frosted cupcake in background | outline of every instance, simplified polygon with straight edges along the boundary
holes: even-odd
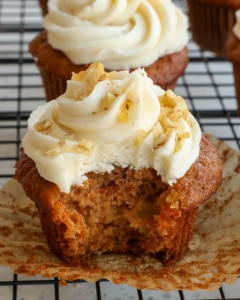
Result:
[[[39,1],[39,5],[43,16],[45,16],[47,14],[48,8],[48,0],[39,0],[38,3]]]
[[[120,70],[127,69],[132,70],[143,66],[147,73],[155,83],[165,89],[174,87],[178,78],[184,71],[188,62],[188,53],[187,49],[188,37],[188,24],[187,19],[183,12],[169,0],[145,1],[146,0],[118,1],[99,0],[95,1],[73,1],[49,0],[48,5],[48,13],[45,17],[43,23],[45,30],[38,34],[30,44],[29,49],[41,73],[46,93],[47,101],[55,98],[64,92],[66,87],[66,80],[70,79],[72,72],[78,72],[87,68],[89,64],[98,61],[102,62],[107,70]]]
[[[240,117],[240,9],[238,10],[237,10],[235,14],[236,16],[236,21],[231,32],[230,31],[229,36],[226,45],[227,54],[228,58],[231,62],[233,67],[233,71],[235,86],[236,97],[237,103],[238,114]]]
[[[240,8],[240,0],[187,0],[189,20],[193,39],[201,48],[203,50],[210,51],[221,57],[226,57],[226,52],[225,45],[229,31],[231,30],[235,22],[235,17],[234,13],[236,9]]]

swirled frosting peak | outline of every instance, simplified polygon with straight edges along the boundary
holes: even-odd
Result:
[[[154,168],[164,181],[172,184],[179,178],[183,176],[198,156],[201,131],[196,121],[188,110],[184,100],[169,90],[165,92],[158,86],[154,85],[143,69],[138,69],[131,73],[127,71],[114,71],[106,73],[101,63],[93,63],[88,69],[77,74],[73,74],[72,79],[67,82],[67,88],[65,93],[56,99],[49,102],[33,111],[28,122],[28,129],[22,143],[26,154],[34,160],[40,175],[49,181],[56,183],[63,192],[69,192],[71,185],[82,185],[87,178],[87,173],[92,171],[98,173],[111,172],[115,166],[128,167],[138,170],[144,168]]]
[[[182,50],[186,45],[188,40],[187,25],[187,18],[179,8],[173,4],[171,0],[117,0],[113,1],[107,0],[86,0],[84,1],[48,0],[48,13],[44,20],[44,26],[48,34],[48,42],[52,47],[61,51],[75,64],[89,64],[97,61],[101,61],[107,69],[115,70],[145,67],[151,64],[160,57]]]

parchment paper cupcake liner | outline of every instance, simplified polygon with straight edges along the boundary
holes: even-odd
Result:
[[[20,185],[11,178],[0,191],[0,265],[8,266],[16,273],[32,276],[39,275],[46,277],[60,277],[62,285],[67,280],[81,279],[92,282],[104,278],[116,283],[124,283],[139,289],[157,289],[168,291],[179,289],[184,290],[213,290],[218,288],[223,284],[233,284],[240,273],[240,154],[231,148],[225,143],[211,136],[207,136],[217,148],[224,164],[224,170],[222,183],[217,192],[210,200],[200,207],[197,219],[195,232],[189,246],[189,249],[183,259],[173,266],[164,268],[159,261],[148,256],[136,257],[128,255],[104,255],[94,258],[84,266],[74,267],[67,266],[51,253],[46,242],[40,223],[37,210],[34,203],[26,197]]]

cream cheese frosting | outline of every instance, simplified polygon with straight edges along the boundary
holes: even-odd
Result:
[[[86,64],[101,61],[107,69],[112,70],[128,69],[148,66],[161,57],[180,51],[187,45],[188,39],[187,29],[188,25],[187,18],[179,8],[169,0],[118,0],[114,1],[106,0],[90,0],[80,1],[48,0],[48,13],[43,22],[45,28],[48,34],[48,42],[52,47],[61,51],[75,64]]]
[[[236,21],[234,26],[233,29],[234,34],[238,37],[239,40],[240,38],[240,9],[235,12]]]
[[[33,111],[28,121],[28,130],[22,141],[22,145],[26,154],[33,159],[41,176],[47,180],[56,183],[62,192],[69,192],[72,185],[82,185],[87,178],[87,173],[92,171],[98,173],[111,172],[115,166],[128,167],[138,170],[144,168],[154,168],[164,181],[172,185],[176,180],[184,175],[199,155],[199,147],[201,136],[201,131],[197,122],[188,110],[185,101],[170,90],[165,91],[153,83],[142,68],[137,69],[133,72],[125,71],[114,71],[106,73],[101,63],[94,63],[86,70],[72,76],[72,80],[68,80],[66,92],[58,98],[47,103]]]

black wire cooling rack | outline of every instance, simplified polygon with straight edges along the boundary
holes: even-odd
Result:
[[[42,27],[42,16],[36,0],[0,0],[0,187],[13,175],[15,163],[17,159],[21,139],[26,129],[26,121],[31,111],[45,101],[41,80],[38,72],[31,57],[28,52],[28,43]],[[236,150],[240,150],[240,120],[237,116],[235,95],[231,64],[226,60],[217,58],[213,54],[201,51],[195,43],[190,40],[189,47],[190,61],[185,73],[179,80],[176,89],[176,93],[182,96],[187,100],[189,107],[198,120],[203,131],[212,134],[225,141]],[[240,299],[240,278],[232,286],[224,285],[218,290],[211,292],[174,291],[169,293],[149,290],[140,291],[126,285],[116,285],[104,280],[94,283],[89,283],[81,281],[69,282],[67,287],[60,287],[58,278],[46,279],[39,277],[28,277],[12,274],[10,269],[0,266],[0,300],[38,300],[42,299],[57,300],[73,299],[94,300],[158,300],[162,299],[171,300]],[[174,1],[184,9],[184,1]]]

